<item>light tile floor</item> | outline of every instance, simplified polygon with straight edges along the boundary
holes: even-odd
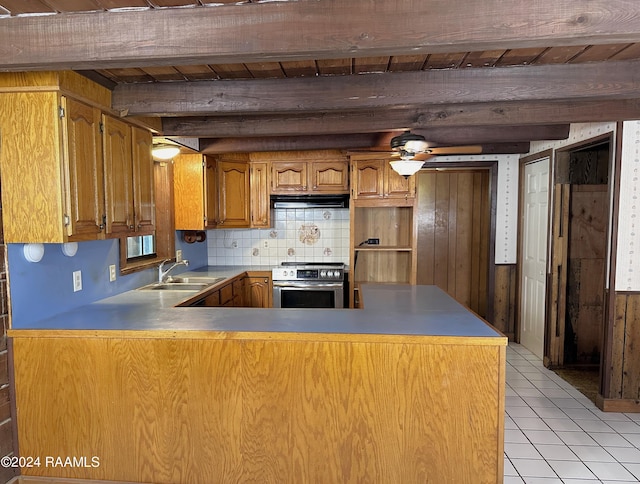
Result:
[[[617,484],[640,483],[640,414],[602,412],[585,396],[553,372],[544,367],[541,360],[521,345],[510,343],[507,349],[504,483],[549,484],[555,483],[574,484],[592,484],[596,483]]]

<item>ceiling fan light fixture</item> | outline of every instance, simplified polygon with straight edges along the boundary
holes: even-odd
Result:
[[[391,139],[390,146],[393,151],[404,151],[414,153],[419,153],[427,151],[428,147],[428,144],[425,139],[424,136],[409,132],[410,131],[405,131],[404,133]]]
[[[424,162],[419,160],[407,159],[401,159],[399,160],[391,161],[390,164],[393,170],[402,176],[406,178],[413,175],[422,168]]]
[[[152,150],[152,155],[155,160],[163,161],[167,161],[172,159],[180,153],[180,147],[176,145],[166,144],[154,144]]]

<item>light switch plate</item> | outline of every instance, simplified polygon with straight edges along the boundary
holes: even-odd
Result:
[[[80,270],[73,272],[73,288],[74,292],[77,292],[82,290],[82,275]]]
[[[176,250],[176,262],[181,262],[182,260],[182,250]]]
[[[116,280],[116,266],[114,263],[113,265],[109,265],[109,281],[112,282]]]

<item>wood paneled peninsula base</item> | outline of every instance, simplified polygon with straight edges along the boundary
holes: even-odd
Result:
[[[320,331],[323,312],[314,310],[258,310],[246,312],[258,320],[268,311],[263,331],[198,330],[170,328],[148,330],[140,320],[137,329],[38,329],[12,330],[18,433],[20,456],[40,458],[40,466],[22,468],[22,475],[162,483],[260,482],[265,483],[340,483],[344,482],[407,483],[502,483],[506,338],[433,286],[363,286],[364,310],[334,310],[326,331]],[[235,310],[214,308],[173,308],[168,311],[198,311],[197,316]],[[46,465],[46,457],[77,458],[69,465]],[[269,322],[280,312],[285,330]]]

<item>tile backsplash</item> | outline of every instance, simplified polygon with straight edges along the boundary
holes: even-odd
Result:
[[[208,265],[277,265],[284,261],[301,262],[349,262],[349,208],[344,209],[276,209],[272,211],[272,228],[264,229],[218,229],[208,231],[207,236]]]

